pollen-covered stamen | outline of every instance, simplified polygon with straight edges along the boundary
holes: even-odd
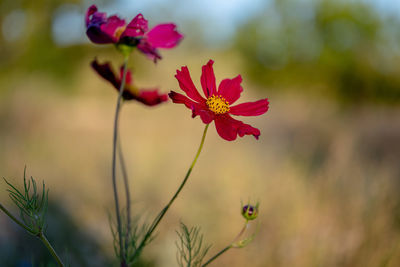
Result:
[[[206,103],[209,109],[213,112],[217,114],[223,114],[229,112],[230,108],[229,103],[221,96],[217,95],[213,95],[206,100]]]

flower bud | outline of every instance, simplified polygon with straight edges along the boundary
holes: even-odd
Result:
[[[258,215],[258,210],[259,204],[258,202],[255,206],[248,204],[243,206],[242,209],[242,216],[247,220],[252,220],[256,219]]]

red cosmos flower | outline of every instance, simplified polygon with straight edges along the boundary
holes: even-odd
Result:
[[[122,44],[130,46],[137,46],[138,49],[150,58],[155,61],[162,58],[161,57],[156,48],[165,48],[167,49],[175,47],[183,37],[176,29],[176,25],[172,23],[160,24],[148,31],[148,21],[144,18],[142,14],[139,14],[128,24],[122,19],[115,15],[108,17],[106,13],[98,12],[96,5],[92,5],[87,10],[85,19],[87,30],[86,32],[89,39],[93,42],[99,44],[106,44],[111,43],[118,44]]]
[[[133,84],[132,76],[130,71],[127,71],[125,88],[122,94],[123,100],[136,100],[144,104],[149,106],[153,106],[161,103],[167,101],[168,98],[166,94],[159,93],[157,89],[151,90],[145,90],[136,88]],[[123,72],[121,67],[120,77],[115,74],[111,67],[109,61],[103,64],[99,64],[96,59],[90,64],[96,72],[102,77],[111,83],[116,89],[118,91],[121,85],[122,78]]]
[[[202,67],[201,83],[205,98],[198,92],[191,79],[188,68],[185,66],[178,70],[175,76],[179,83],[180,88],[185,92],[188,97],[172,91],[168,94],[174,103],[185,104],[186,107],[192,110],[192,117],[199,115],[203,122],[208,124],[215,120],[215,126],[218,133],[223,139],[230,141],[235,140],[237,136],[253,135],[257,140],[260,134],[260,130],[233,118],[229,115],[256,116],[261,115],[267,112],[269,103],[267,98],[252,102],[243,103],[235,106],[231,106],[240,96],[243,89],[241,86],[242,79],[240,75],[232,79],[224,79],[220,84],[217,91],[215,77],[213,69],[214,60],[210,60],[207,64]]]

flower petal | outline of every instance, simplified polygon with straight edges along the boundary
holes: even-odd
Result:
[[[213,60],[209,60],[207,64],[202,67],[201,83],[203,90],[203,91],[206,97],[207,98],[211,96],[216,93],[216,84],[215,77],[213,69],[213,65],[214,61]]]
[[[97,60],[96,59],[91,62],[91,65],[96,72],[103,78],[111,83],[115,88],[119,88],[120,84],[120,81],[116,76],[111,67],[109,62],[107,62],[103,64],[99,64]]]
[[[127,26],[124,32],[122,33],[121,38],[126,37],[134,37],[143,36],[148,30],[148,21],[144,18],[142,14],[139,13],[136,17],[132,19],[132,20]]]
[[[227,100],[229,104],[233,104],[240,96],[240,95],[243,90],[242,86],[241,85],[242,80],[241,75],[238,75],[238,76],[232,79],[224,79],[220,84],[218,88],[218,95],[222,96]]]
[[[229,113],[233,115],[248,116],[256,116],[261,115],[268,111],[269,107],[269,103],[267,97],[266,99],[262,99],[254,102],[248,102],[240,104],[230,107],[230,109]]]
[[[179,83],[180,88],[187,94],[187,96],[196,101],[199,102],[205,101],[205,100],[200,94],[197,90],[191,78],[188,68],[184,66],[180,69],[182,70],[177,70],[177,74],[175,76]]]
[[[93,61],[92,61],[91,65],[96,72],[103,78],[111,83],[116,90],[118,91],[121,85],[121,80],[114,72],[111,67],[109,62],[103,63],[105,64],[100,64],[95,60]],[[123,99],[128,100],[136,99],[136,95],[129,84],[126,84],[122,95]],[[127,77],[131,76],[131,74],[128,70]]]
[[[241,138],[245,135],[253,135],[257,140],[260,134],[260,133],[259,129],[253,127],[240,121],[234,119],[227,114],[223,114],[225,115],[220,115],[215,117],[215,126],[218,133],[222,138],[228,141],[232,141],[236,139],[236,138],[238,134]]]
[[[137,46],[138,49],[143,53],[150,59],[154,61],[155,64],[159,58],[160,59],[162,58],[155,47],[154,47],[144,39],[141,39],[139,44]]]
[[[130,71],[131,70],[127,70],[125,81],[126,85],[131,85],[133,84],[133,80],[132,75]],[[123,64],[120,68],[120,72],[119,81],[123,82],[122,81],[123,77],[123,70],[124,72]]]
[[[146,34],[147,38],[147,40],[153,47],[158,48],[172,48],[176,46],[183,37],[183,35],[179,33],[176,29],[176,25],[172,23],[167,23],[169,24],[160,24],[154,27]]]
[[[161,93],[159,93],[158,89],[152,90],[144,90],[140,89],[138,95],[134,98],[138,101],[144,104],[149,106],[153,106],[159,104],[168,100],[167,94]]]
[[[90,6],[86,13],[85,22],[86,22],[86,26],[87,28],[86,33],[88,37],[92,42],[100,44],[111,43],[115,42],[114,41],[113,37],[101,29],[102,25],[106,24],[108,19],[106,13],[98,12],[97,13],[97,8],[95,5],[91,5],[93,6]]]
[[[101,25],[100,28],[102,32],[103,32],[112,38],[114,43],[118,42],[120,35],[120,33],[118,33],[118,29],[120,29],[124,28],[126,24],[124,20],[115,15],[113,15],[107,19],[107,22]]]
[[[105,33],[100,29],[100,27],[91,26],[87,29],[86,33],[89,39],[94,43],[99,44],[103,44],[114,43],[114,39]]]
[[[208,124],[213,121],[215,117],[214,115],[207,107],[204,102],[200,103],[195,102],[190,99],[187,97],[181,94],[172,91],[168,94],[171,99],[172,99],[173,103],[185,104],[186,107],[192,110],[192,118],[194,118],[198,115],[199,115],[203,122],[203,123]]]
[[[96,13],[101,14],[100,18],[101,16],[105,22],[106,18],[106,14],[104,13],[97,12],[97,10],[98,10],[96,5],[93,5],[89,7],[86,13],[85,18],[86,27],[90,26],[89,25],[93,20],[93,19],[92,15]]]

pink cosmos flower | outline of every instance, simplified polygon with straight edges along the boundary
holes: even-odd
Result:
[[[89,39],[93,42],[99,44],[106,44],[111,43],[118,44],[122,44],[130,46],[136,46],[143,53],[156,62],[156,60],[161,58],[157,48],[163,48],[167,49],[175,47],[183,37],[176,29],[176,25],[172,23],[160,24],[155,26],[149,32],[148,27],[148,21],[144,18],[142,14],[139,14],[128,24],[122,19],[115,15],[107,17],[107,13],[99,12],[95,4],[87,9],[85,20],[87,29],[86,32]]]
[[[253,135],[257,140],[260,134],[260,130],[231,117],[230,115],[253,116],[261,115],[268,111],[269,105],[268,99],[263,99],[253,102],[244,103],[232,106],[239,98],[243,89],[241,86],[242,79],[240,75],[232,79],[223,79],[219,86],[217,91],[215,77],[213,69],[214,60],[210,60],[207,64],[202,67],[201,84],[205,98],[198,92],[190,76],[188,68],[185,66],[178,70],[175,76],[179,83],[180,88],[185,92],[188,97],[172,91],[168,94],[174,103],[184,104],[187,108],[191,109],[193,118],[199,115],[204,124],[208,124],[214,121],[217,132],[224,139],[230,141],[235,140],[238,136]]]
[[[153,106],[169,100],[166,94],[159,93],[157,89],[147,90],[139,89],[133,85],[133,81],[132,76],[130,71],[127,71],[125,88],[122,94],[123,99],[128,101],[131,100],[135,100],[149,106]],[[114,87],[118,91],[121,85],[122,78],[123,72],[121,67],[120,76],[117,76],[112,69],[109,62],[103,64],[99,64],[95,59],[91,64],[94,70],[102,77],[111,83]]]

